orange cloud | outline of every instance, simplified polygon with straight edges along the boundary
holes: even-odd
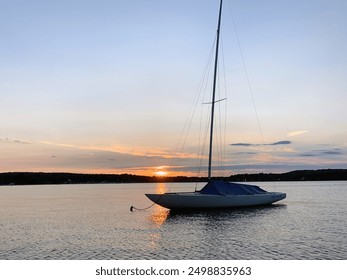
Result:
[[[294,131],[288,132],[288,136],[291,137],[298,136],[304,134],[308,132],[308,130],[296,130],[298,131]]]

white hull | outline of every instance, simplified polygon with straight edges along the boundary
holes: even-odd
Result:
[[[146,194],[147,197],[155,203],[163,207],[174,210],[193,209],[205,209],[222,208],[245,207],[265,205],[271,204],[285,198],[287,194],[279,192],[267,192],[262,194],[242,195],[220,195],[202,194],[198,192],[180,192],[176,193],[154,194]]]

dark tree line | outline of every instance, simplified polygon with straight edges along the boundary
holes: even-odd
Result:
[[[343,180],[347,180],[347,169],[322,169],[318,170],[298,170],[280,174],[265,173],[253,174],[243,174],[233,175],[229,177],[230,181],[240,181],[238,182],[247,181],[320,181]]]
[[[144,183],[167,182],[202,182],[207,181],[207,177],[183,177],[185,176],[169,177],[143,176],[127,174],[89,174],[67,173],[54,173],[32,172],[10,172],[8,173],[0,173],[0,185],[26,185],[49,184],[89,184],[102,183]],[[227,181],[245,182],[260,181],[316,181],[339,180],[347,180],[347,169],[323,169],[319,170],[300,170],[279,174],[268,173],[248,174],[243,174],[233,175],[229,177],[217,178]]]
[[[189,182],[204,181],[206,178],[194,177],[167,177],[145,176],[126,174],[90,174],[68,173],[55,173],[33,172],[11,172],[7,173],[0,173],[0,185],[26,185],[49,184],[85,184],[108,183],[143,183],[166,182]]]

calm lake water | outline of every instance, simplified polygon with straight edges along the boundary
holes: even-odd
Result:
[[[335,182],[294,182],[258,183],[268,191],[279,191],[287,193],[287,198],[282,202],[269,207],[240,209],[178,214],[173,214],[161,207],[155,206],[145,211],[129,212],[130,205],[142,208],[152,205],[143,193],[152,192],[194,190],[196,184],[120,184],[74,185],[10,186],[0,186],[0,259],[347,259],[347,182],[343,181]]]

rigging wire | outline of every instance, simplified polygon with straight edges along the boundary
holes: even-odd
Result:
[[[201,96],[203,92],[204,93],[203,98],[204,98],[208,81],[209,76],[206,74],[208,73],[211,66],[212,56],[213,52],[213,48],[212,46],[211,51],[208,60],[208,61],[205,66],[202,77],[199,84],[196,96],[190,110],[179,140],[179,143],[177,149],[178,150],[180,146],[180,150],[179,159],[180,161],[183,155],[183,152],[191,126],[199,100],[201,100]],[[185,131],[185,135],[183,141],[182,143],[182,138]]]
[[[227,102],[225,102],[224,109],[224,122],[220,119],[220,127],[221,131],[224,131],[223,136],[223,138],[221,134],[220,140],[221,142],[221,162],[220,167],[222,176],[225,176],[225,172],[222,171],[225,170],[224,166],[226,154],[226,141],[227,115],[227,111],[228,105],[227,107]],[[222,31],[221,33],[221,64],[223,76],[224,92],[225,97],[224,97],[227,101],[228,97],[228,94],[226,80],[226,72],[224,54],[223,33]],[[224,128],[222,128],[222,127],[223,122],[224,124]],[[222,112],[222,109],[220,108],[220,112]],[[220,103],[219,107],[221,107]]]
[[[200,174],[203,166],[203,160],[206,159],[205,154],[205,152],[207,145],[209,133],[209,129],[211,118],[209,114],[208,113],[208,117],[205,121],[204,129],[204,133],[201,132],[199,136],[199,138],[203,138],[202,143],[202,144],[200,143],[201,149],[199,152],[198,170],[198,174]],[[203,118],[201,118],[201,123],[203,123]],[[202,113],[203,111],[203,107],[201,111]],[[200,142],[202,141],[198,141]],[[201,125],[202,127],[202,124]]]
[[[251,86],[250,80],[246,65],[242,49],[241,44],[239,38],[237,29],[233,14],[233,13],[230,7],[231,18],[233,23],[233,24],[237,42],[240,53],[241,58],[244,71],[251,98],[257,121],[258,127],[260,133],[263,146],[265,144],[262,130],[256,106],[254,97],[253,90]]]
[[[209,82],[205,81],[208,77],[207,73],[208,73],[210,68],[212,59],[213,51],[213,46],[212,46],[209,57],[206,64],[201,78],[197,88],[196,93],[190,108],[183,127],[180,133],[179,139],[176,147],[174,150],[178,155],[178,160],[176,156],[172,158],[169,165],[172,166],[175,160],[175,166],[180,166],[180,163],[183,157],[184,149],[185,149],[187,140],[195,114],[196,110],[201,99],[201,95],[206,92],[206,87]],[[205,87],[205,90],[202,88]],[[199,155],[199,151],[197,154]]]
[[[198,144],[198,148],[197,155],[198,153],[197,162],[197,172],[198,176],[200,176],[202,165],[202,164],[204,157],[207,140],[208,132],[208,127],[209,121],[203,127],[203,116],[204,106],[201,106],[200,115],[199,135]],[[216,36],[211,48],[207,65],[206,65],[202,80],[202,82],[199,90],[203,93],[202,100],[201,98],[202,102],[205,98],[209,83],[209,79],[210,77],[209,73],[211,69],[216,41]],[[205,127],[205,129],[202,128]],[[201,103],[204,104],[206,103]]]
[[[218,100],[214,102],[218,104],[219,109],[217,111],[219,117],[215,119],[218,121],[218,125],[215,126],[216,130],[215,136],[219,136],[214,142],[216,146],[217,156],[217,162],[219,162],[218,169],[219,173],[222,174],[223,164],[225,155],[226,131],[226,119],[227,117],[225,108],[224,115],[224,129],[222,129],[222,111],[220,101],[224,101],[227,97],[226,75],[223,49],[222,34],[220,31],[221,46],[222,54],[220,55],[222,59],[222,63],[218,63],[217,74],[218,81],[217,88]],[[199,150],[198,152],[199,156],[197,166],[198,168],[197,173],[200,174],[203,166],[203,161],[206,157],[205,153],[208,141],[208,137],[210,124],[211,120],[211,116],[209,112],[207,114],[207,119],[203,117],[205,112],[204,111],[204,106],[202,106],[200,116],[199,143]],[[209,66],[208,71],[204,75],[210,74],[210,70],[212,62],[212,55],[215,49],[216,37],[211,50]],[[204,94],[204,98],[206,94],[210,76],[203,80],[205,81]],[[224,89],[225,97],[221,94],[223,91],[221,85],[221,77],[220,73],[223,73]],[[211,104],[211,102],[206,102],[205,104]],[[221,136],[224,132],[224,137]],[[227,109],[227,103],[225,103]],[[222,66],[222,72],[220,68],[221,68]]]
[[[199,84],[197,92],[185,123],[180,135],[178,144],[176,150],[179,154],[178,163],[182,160],[188,136],[190,132],[196,110],[200,100],[204,100],[207,92],[209,92],[211,73],[210,74],[217,41],[217,33],[212,45],[208,59],[204,69],[202,77]],[[207,145],[208,133],[208,128],[210,124],[211,118],[210,114],[207,114],[207,122],[204,122],[204,106],[202,106],[200,114],[200,121],[197,156],[197,169],[196,171],[199,177],[202,170],[203,162],[206,157],[205,153]],[[219,120],[219,141],[215,141],[217,147],[219,164],[219,172],[221,173],[222,166],[224,161],[225,151],[226,133],[224,133],[224,141],[222,135],[223,131],[222,126],[222,114],[221,105],[219,104],[218,116]],[[219,101],[226,99],[221,97],[220,77],[219,73],[223,72],[224,86],[226,96],[226,85],[224,55],[222,53],[222,61],[223,71],[220,72],[220,63],[218,63],[218,83],[217,94],[219,94]],[[225,112],[224,119],[224,128],[226,128],[226,120],[227,116]]]
[[[225,108],[224,112],[222,111],[220,101],[224,101],[227,97],[226,74],[225,67],[225,63],[223,49],[222,32],[220,32],[220,39],[221,41],[220,48],[222,52],[220,56],[222,63],[218,63],[217,74],[218,81],[217,86],[216,94],[218,95],[218,100],[214,103],[219,103],[216,112],[218,115],[216,119],[217,123],[215,126],[216,130],[215,137],[218,138],[214,141],[216,148],[217,159],[213,160],[219,163],[217,169],[221,176],[223,168],[225,156],[226,131],[227,107],[227,103],[225,103]],[[211,120],[211,117],[208,111],[207,117],[208,115],[206,122],[204,122],[203,113],[203,106],[201,110],[200,123],[199,144],[198,146],[202,148],[199,152],[199,161],[197,165],[199,168],[198,173],[199,175],[203,166],[202,162],[205,158],[205,151],[207,144],[209,128]],[[205,124],[205,129],[203,134],[202,130],[202,123],[206,123]],[[223,89],[221,81],[222,77],[224,82],[224,89]],[[214,51],[215,47],[216,39],[215,42],[211,51]],[[206,92],[208,79],[206,79],[206,83],[205,90]],[[211,102],[203,103],[204,104],[211,104]],[[222,120],[223,114],[224,113],[224,122]],[[201,140],[203,137],[203,144],[201,144]],[[224,130],[222,127],[224,123]],[[224,93],[224,96],[221,94]]]
[[[214,50],[216,42],[216,37],[211,48],[209,56],[206,63],[199,83],[197,88],[196,93],[187,116],[183,127],[181,131],[177,145],[174,151],[178,154],[178,157],[173,157],[169,165],[171,166],[174,164],[179,167],[184,154],[184,150],[186,147],[187,140],[190,132],[194,117],[196,113],[197,108],[200,102],[198,101],[204,100],[208,88],[210,76],[209,74],[211,67],[213,59]],[[199,143],[197,153],[197,164],[196,171],[199,177],[201,170],[202,163],[202,159],[205,148],[201,143],[202,127],[202,118],[200,118],[199,139],[198,138]]]
[[[245,73],[246,79],[254,110],[256,116],[257,122],[258,127],[261,138],[261,140],[263,151],[267,156],[266,159],[267,162],[270,162],[269,154],[265,144],[263,133],[258,113],[254,97],[253,91],[250,80],[245,61],[241,45],[238,34],[238,32],[232,9],[229,4],[229,9],[231,16],[232,21],[236,37],[237,43],[239,50],[242,62],[243,68]],[[271,174],[271,169],[270,172]]]

